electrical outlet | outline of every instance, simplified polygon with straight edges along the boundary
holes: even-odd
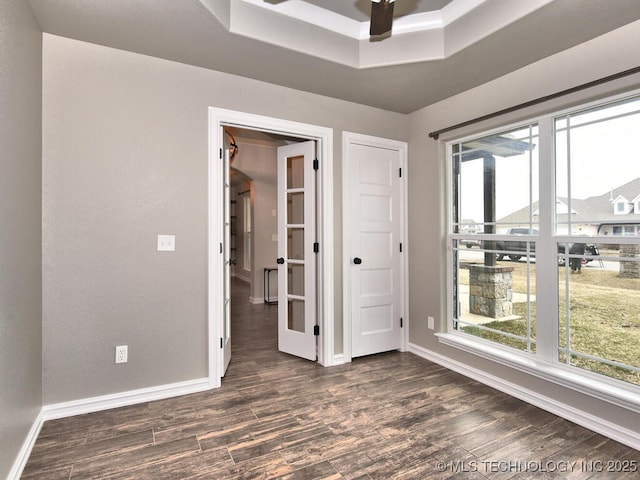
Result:
[[[434,317],[430,316],[428,316],[428,328],[432,330],[434,329]]]
[[[128,359],[128,348],[127,344],[122,346],[116,346],[115,349],[115,362],[116,364],[123,363],[127,363]]]

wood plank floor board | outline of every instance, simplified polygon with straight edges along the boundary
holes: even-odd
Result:
[[[200,440],[207,439],[217,438],[217,443],[223,445],[227,444],[231,435],[235,439],[239,439],[250,436],[250,432],[247,428],[257,417],[250,411],[225,416],[205,417],[199,417],[183,422],[176,423],[169,425],[154,427],[154,436],[156,444],[164,443],[188,436],[196,435]],[[215,443],[208,443],[212,446],[216,446]]]
[[[134,475],[137,470],[142,469],[148,466],[163,463],[172,463],[181,458],[189,456],[201,450],[196,437],[192,436],[159,445],[150,444],[135,450],[121,450],[110,454],[86,458],[75,463],[70,479],[101,478],[99,479],[118,478],[130,474]]]
[[[312,464],[327,460],[333,460],[342,456],[347,456],[351,457],[361,452],[365,455],[369,455],[372,450],[379,450],[383,448],[387,440],[374,430],[368,430],[355,435],[346,433],[325,435],[308,442],[301,443],[283,450],[281,454],[286,461],[295,468],[302,468]]]
[[[269,479],[276,478],[285,474],[292,472],[293,470],[282,457],[279,453],[275,452],[259,457],[253,458],[244,462],[238,463],[228,469],[224,476],[216,477],[226,480],[238,480]],[[205,473],[202,477],[195,477],[199,480],[211,479]]]
[[[280,476],[275,477],[280,480],[339,480],[343,478],[341,474],[337,472],[330,462],[324,461]]]
[[[118,452],[127,452],[153,444],[153,433],[150,429],[145,431],[134,433],[129,433],[95,442],[87,443],[79,446],[65,447],[58,449],[50,450],[41,454],[34,449],[27,466],[34,469],[59,469],[68,464],[74,464],[81,461],[92,458],[98,458]]]
[[[293,416],[287,415],[275,419],[269,418],[260,420],[253,426],[250,439],[228,447],[234,461],[241,462],[257,456],[281,450],[303,442],[311,442],[319,436],[330,434],[329,429],[323,424],[319,422],[312,424],[301,425]]]
[[[22,480],[69,480],[73,466],[71,463],[67,462],[66,464],[59,467],[51,466],[46,466],[46,467],[35,465],[27,465],[24,470],[21,477]]]
[[[24,479],[54,480],[99,479],[294,480],[455,479],[567,479],[638,478],[637,472],[598,472],[490,471],[481,462],[512,461],[547,462],[551,463],[624,460],[640,463],[639,452],[409,353],[392,352],[355,359],[349,364],[328,368],[277,351],[277,305],[253,305],[248,303],[248,287],[234,281],[232,317],[232,361],[219,389],[48,422],[42,428],[23,475]]]

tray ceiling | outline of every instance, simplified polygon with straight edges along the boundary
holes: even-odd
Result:
[[[368,28],[368,0],[29,0],[42,30],[48,33],[206,68],[397,112],[408,113],[501,76],[545,57],[582,43],[640,18],[637,0],[396,0],[394,30],[389,38],[374,43],[360,30]]]

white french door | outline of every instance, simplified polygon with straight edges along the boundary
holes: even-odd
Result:
[[[223,320],[221,342],[221,347],[223,351],[223,360],[221,376],[224,376],[231,359],[231,330],[230,326],[231,320],[231,266],[235,261],[231,256],[231,218],[230,214],[231,198],[230,166],[229,155],[229,148],[224,149],[223,161],[221,163],[223,183],[223,249],[223,300],[224,304],[223,309]]]
[[[351,319],[351,356],[356,357],[403,348],[402,330],[404,301],[402,236],[403,230],[403,194],[401,170],[406,153],[405,143],[350,134],[346,138],[344,190],[348,206],[345,212],[345,267],[348,280],[345,288],[350,308],[346,313]]]
[[[316,323],[316,254],[313,249],[316,238],[316,173],[313,162],[315,158],[316,148],[314,141],[307,141],[278,148],[278,196],[277,205],[278,227],[278,347],[280,351],[311,360],[316,360],[316,338],[314,330]]]

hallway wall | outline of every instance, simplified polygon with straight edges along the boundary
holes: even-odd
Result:
[[[0,4],[0,270],[0,479],[7,476],[42,407],[42,314],[41,291],[41,195],[42,53],[41,34],[28,2],[21,0],[2,0]]]

